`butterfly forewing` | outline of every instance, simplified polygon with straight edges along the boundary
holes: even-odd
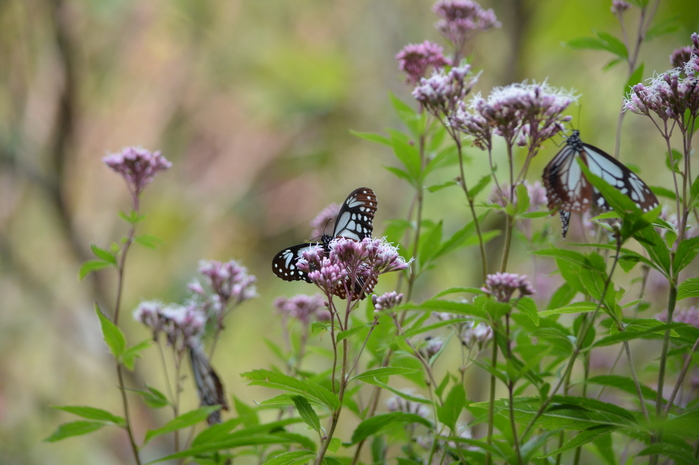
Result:
[[[327,253],[329,241],[337,237],[343,237],[358,241],[371,236],[373,229],[373,220],[377,207],[376,197],[372,189],[363,187],[357,189],[350,194],[342,205],[334,223],[333,236],[324,235],[319,243],[305,243],[292,246],[280,251],[274,258],[272,264],[275,275],[286,281],[302,280],[311,283],[306,273],[298,269],[297,262],[302,255],[303,251],[313,247],[323,247]]]
[[[593,174],[602,178],[629,198],[645,213],[658,205],[658,199],[646,184],[634,173],[621,163],[599,148],[583,143],[579,137],[577,129],[567,140],[565,145],[544,169],[543,179],[547,192],[549,210],[560,210],[563,227],[563,237],[565,237],[571,212],[582,213],[593,207],[600,210],[607,210],[611,209],[605,198],[585,177],[576,159],[580,158]]]
[[[333,237],[344,237],[355,240],[360,241],[366,237],[370,237],[373,230],[373,220],[377,207],[376,197],[372,189],[366,188],[358,188],[350,194],[342,205],[335,221]]]

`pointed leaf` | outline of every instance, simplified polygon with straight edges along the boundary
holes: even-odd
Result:
[[[49,437],[44,440],[46,442],[55,442],[69,437],[83,435],[96,431],[107,425],[108,423],[92,421],[77,421],[61,424]]]
[[[456,426],[457,422],[466,402],[466,394],[462,384],[458,383],[453,386],[444,402],[442,406],[437,407],[437,415],[439,420],[446,425],[456,434]]]
[[[109,347],[112,354],[118,359],[123,355],[126,345],[126,340],[124,335],[120,328],[119,328],[102,313],[97,303],[95,303],[95,311],[100,321],[103,337],[106,343]]]
[[[295,405],[299,414],[306,424],[314,430],[320,434],[321,428],[319,418],[308,401],[302,396],[294,395],[296,396],[290,396]]]
[[[433,424],[428,420],[418,415],[401,412],[392,412],[385,414],[379,414],[362,421],[355,430],[352,435],[351,444],[355,444],[373,435],[375,435],[384,429],[392,425],[401,424],[419,423],[430,428]]]
[[[148,442],[155,437],[182,429],[196,424],[206,420],[210,414],[220,409],[221,405],[217,405],[213,406],[205,406],[181,415],[173,419],[161,427],[148,431],[145,436],[144,444]]]
[[[365,132],[361,132],[350,130],[350,133],[355,136],[371,142],[373,142],[389,146],[391,146],[391,141],[386,137],[382,135],[378,134]]]
[[[258,385],[291,392],[308,398],[316,401],[334,411],[341,405],[337,396],[327,389],[319,384],[301,380],[276,372],[268,370],[253,370],[240,375],[251,380],[250,385]]]
[[[122,427],[125,427],[126,423],[124,418],[113,414],[105,410],[97,408],[85,406],[62,406],[58,407],[53,407],[53,408],[71,413],[90,420],[98,420],[104,422],[109,422]]]
[[[85,261],[81,266],[79,270],[79,280],[81,281],[88,275],[92,272],[105,268],[113,266],[111,263],[102,260],[96,259]]]

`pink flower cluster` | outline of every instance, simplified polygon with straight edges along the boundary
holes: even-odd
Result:
[[[469,0],[440,0],[433,7],[433,11],[441,18],[435,25],[436,29],[448,40],[452,43],[455,50],[460,52],[467,40],[471,38],[476,33],[501,26],[496,17],[492,9],[484,10],[477,2]]]
[[[285,318],[292,318],[301,322],[304,326],[308,326],[312,320],[323,321],[328,321],[330,318],[330,313],[326,308],[324,299],[318,294],[311,296],[300,294],[290,298],[284,297],[277,298],[273,303],[278,312]]]
[[[552,137],[563,129],[563,123],[570,121],[572,117],[561,115],[566,108],[578,98],[573,93],[562,89],[553,88],[545,82],[540,84],[523,82],[493,89],[487,99],[477,95],[471,100],[468,110],[463,104],[457,111],[453,121],[462,131],[474,138],[474,144],[483,149],[492,149],[492,134],[503,137],[508,144],[516,144],[520,146],[529,146],[531,150],[535,150],[546,140]]]
[[[380,296],[374,295],[372,297],[372,302],[376,311],[381,311],[390,309],[398,306],[401,302],[404,296],[402,293],[398,293],[394,291],[391,291]]]
[[[444,57],[442,47],[429,41],[425,41],[421,44],[407,44],[395,57],[398,62],[400,70],[405,72],[407,76],[407,82],[411,85],[415,85],[426,75],[429,68],[436,70],[452,64],[448,58]]]
[[[520,275],[512,273],[508,273],[496,272],[498,273],[488,275],[486,279],[485,286],[481,288],[484,292],[491,295],[500,302],[506,303],[510,301],[515,291],[520,291],[519,298],[534,294],[534,290],[525,275]]]
[[[640,83],[632,87],[632,91],[627,95],[624,105],[625,110],[638,114],[650,117],[656,116],[664,122],[671,120],[681,123],[687,111],[693,117],[699,116],[699,34],[695,33],[690,37],[694,45],[675,50],[671,56],[671,61],[675,68],[650,79],[647,85]]]
[[[204,332],[207,317],[196,305],[185,306],[173,304],[168,305],[155,301],[144,301],[133,312],[134,319],[148,326],[153,332],[153,338],[157,339],[160,333],[164,333],[168,344],[180,353],[187,348],[197,348],[201,343],[201,338]]]
[[[162,156],[160,151],[152,152],[139,147],[125,147],[121,152],[108,155],[103,158],[103,162],[114,171],[120,174],[126,181],[133,196],[137,197],[144,188],[152,181],[158,172],[169,169],[172,165],[164,156]]]
[[[615,16],[619,17],[624,12],[631,7],[631,4],[623,0],[613,0],[612,4],[611,11]]]
[[[327,254],[322,246],[314,247],[304,251],[297,264],[298,268],[308,274],[308,278],[314,283],[328,296],[335,295],[343,299],[347,298],[353,300],[363,299],[367,294],[371,293],[378,280],[378,276],[384,273],[406,269],[409,265],[400,255],[396,247],[382,239],[365,238],[360,242],[341,237],[333,240],[329,244]]]
[[[477,81],[477,76],[476,76],[467,81],[466,78],[470,73],[471,68],[469,64],[453,68],[448,73],[441,69],[437,70],[428,78],[421,78],[419,83],[412,92],[413,97],[428,111],[439,118],[446,118],[448,123],[459,107],[462,103],[464,98],[470,91]]]

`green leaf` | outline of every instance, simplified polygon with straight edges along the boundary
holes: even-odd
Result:
[[[112,423],[121,427],[125,427],[126,425],[124,418],[113,414],[105,410],[97,408],[84,406],[62,406],[58,407],[53,407],[53,408],[71,413],[80,416],[89,420],[95,420]]]
[[[375,435],[387,427],[398,424],[405,424],[418,423],[431,428],[432,423],[419,415],[401,412],[392,412],[385,414],[379,414],[369,418],[361,422],[354,431],[352,435],[351,444],[355,444],[371,436]]]
[[[557,455],[568,450],[580,447],[601,437],[608,436],[613,432],[620,428],[612,426],[601,425],[599,426],[594,426],[579,433],[573,439],[565,441],[565,445],[539,458],[545,458]]]
[[[452,187],[450,186],[458,185],[456,181],[450,180],[452,181],[448,181],[438,184],[427,187],[427,190],[432,193],[436,192],[445,188]]]
[[[296,395],[291,397],[291,399],[294,403],[301,417],[307,425],[320,434],[321,428],[319,418],[306,398],[302,396]]]
[[[439,169],[453,166],[459,162],[457,149],[453,145],[449,145],[438,153],[433,159],[428,162],[424,169],[423,174],[425,176]]]
[[[391,142],[390,139],[382,135],[378,134],[365,132],[361,132],[350,130],[350,133],[355,136],[368,141],[377,143],[389,146],[391,146]]]
[[[475,199],[478,194],[484,189],[488,186],[492,179],[492,174],[487,174],[479,179],[479,181],[472,187],[468,190],[470,198]]]
[[[95,311],[100,321],[103,337],[111,352],[119,360],[123,354],[126,347],[126,340],[124,335],[120,328],[119,328],[102,313],[97,303],[95,303]]]
[[[416,180],[407,172],[399,168],[388,166],[383,166],[383,168],[397,176],[398,178],[406,180],[410,185],[414,186],[418,185],[417,184]]]
[[[555,309],[563,307],[570,303],[575,296],[579,292],[566,282],[565,282],[555,291],[548,304],[546,309]],[[544,316],[540,314],[540,318]]]
[[[418,148],[413,144],[398,137],[392,137],[392,145],[394,153],[404,166],[412,179],[420,179],[420,154]]]
[[[692,262],[699,252],[699,236],[682,240],[677,247],[677,250],[673,262],[673,266],[675,273],[678,273]]]
[[[633,379],[618,375],[599,375],[591,378],[587,380],[587,383],[617,388],[634,396],[637,396],[636,386]],[[645,400],[656,400],[656,391],[645,385],[641,384],[640,387]]]
[[[518,184],[515,189],[516,195],[517,200],[515,214],[520,215],[527,212],[530,205],[530,201],[528,192],[527,187],[523,184]]]
[[[591,302],[576,302],[569,305],[555,309],[543,311],[539,312],[539,317],[544,318],[553,315],[563,314],[592,312],[596,310],[598,306],[598,304]]]
[[[337,452],[341,446],[342,445],[342,441],[338,438],[331,438],[328,448],[329,451],[333,453]],[[344,465],[340,462],[336,460],[333,462],[331,457],[327,457],[326,456],[325,461],[330,460],[329,464],[330,463],[335,463],[338,465]]]
[[[134,369],[135,359],[141,357],[141,351],[151,346],[154,340],[150,339],[147,339],[136,345],[126,349],[122,356],[122,361],[125,367],[131,371]]]
[[[597,38],[584,37],[582,38],[573,39],[564,43],[566,45],[570,47],[575,49],[586,50],[606,50],[606,44],[601,40]]]
[[[270,388],[283,390],[298,394],[316,401],[334,411],[340,406],[340,402],[335,394],[319,384],[301,380],[274,371],[258,369],[240,374],[251,381],[249,385],[258,385]]]
[[[473,304],[462,302],[458,302],[435,299],[431,299],[419,304],[408,303],[400,307],[407,309],[411,309],[427,311],[437,311],[454,313],[459,315],[474,316],[487,321],[487,313],[481,309],[477,309]]]
[[[672,149],[672,151],[665,154],[665,159],[666,167],[671,171],[673,171],[678,174],[681,174],[681,171],[679,167],[679,163],[683,158],[683,154],[675,149]]]
[[[377,385],[376,381],[378,380],[382,383],[387,383],[390,375],[404,375],[420,371],[407,367],[379,367],[381,368],[370,369],[352,378],[354,380],[364,381],[365,383]]]
[[[160,246],[164,244],[164,241],[156,236],[145,234],[141,235],[135,236],[135,241],[140,244],[144,246],[152,249],[156,249]]]
[[[466,399],[466,394],[463,386],[460,382],[453,386],[444,402],[442,406],[437,406],[437,415],[439,420],[446,425],[456,434],[456,424],[465,405]]]
[[[677,300],[682,300],[689,297],[699,297],[699,277],[692,278],[688,278],[678,286]]]
[[[373,325],[366,325],[361,325],[355,326],[352,328],[348,330],[342,331],[337,334],[337,342],[339,342],[346,338],[347,338],[358,332],[365,330]]]
[[[116,266],[117,264],[116,254],[101,248],[94,244],[91,244],[91,249],[94,255],[101,260],[110,264]]]
[[[49,437],[44,440],[46,442],[56,442],[69,437],[88,434],[100,429],[107,424],[103,422],[91,421],[77,421],[61,424]]]
[[[250,406],[237,397],[233,395],[233,403],[238,417],[242,419],[244,425],[249,428],[257,426],[261,423],[258,415],[256,409]]]
[[[658,196],[660,197],[664,197],[668,198],[672,200],[676,200],[676,195],[674,191],[660,186],[649,186],[654,193]]]
[[[603,460],[609,465],[619,465],[618,459],[613,446],[614,446],[611,434],[607,434],[605,435],[601,435],[594,439],[593,442],[598,451],[598,456]]]
[[[426,230],[420,237],[420,245],[418,253],[418,261],[422,269],[426,264],[434,259],[438,251],[438,246],[441,242],[442,234],[442,222],[440,222],[435,224],[432,228]]]
[[[263,465],[292,465],[303,464],[316,457],[316,454],[312,452],[304,450],[285,452],[278,455],[272,457],[264,462],[263,461]]]
[[[161,427],[148,431],[145,436],[144,444],[149,442],[152,438],[166,434],[194,425],[203,421],[212,413],[220,409],[221,405],[217,405],[213,406],[209,406],[201,407],[197,409],[183,414],[173,419]]]
[[[536,302],[530,297],[525,296],[517,300],[515,307],[521,312],[531,319],[534,324],[538,326],[539,322],[539,315],[537,307]]]
[[[88,275],[92,272],[105,268],[113,266],[111,263],[101,260],[95,259],[84,261],[79,270],[79,280],[81,281]]]
[[[658,325],[654,328],[642,330],[629,330],[611,335],[603,338],[597,341],[593,344],[592,348],[602,347],[616,344],[616,343],[638,339],[662,339],[664,335],[665,330],[674,328],[674,324],[664,324],[658,321]]]
[[[170,404],[167,398],[162,392],[151,386],[146,385],[146,391],[136,390],[134,391],[142,396],[147,406],[154,409],[161,408]]]
[[[610,34],[604,32],[598,31],[596,33],[601,40],[604,41],[606,46],[605,49],[618,56],[621,58],[626,59],[628,58],[628,51],[626,47],[623,42],[614,36]]]
[[[665,456],[673,460],[675,464],[690,465],[696,465],[696,461],[691,452],[679,448],[672,444],[659,443],[653,444],[638,452],[637,456],[658,455]]]

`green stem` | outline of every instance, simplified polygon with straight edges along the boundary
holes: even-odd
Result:
[[[496,378],[494,374],[491,374],[490,381],[489,406],[488,418],[487,441],[487,445],[492,445],[492,441],[494,425],[494,409],[496,389]],[[498,357],[497,342],[496,344],[497,332],[494,324],[493,331],[494,337],[492,341],[491,368],[496,369]],[[490,465],[492,462],[492,457],[489,449],[486,454],[486,459],[485,464]]]

